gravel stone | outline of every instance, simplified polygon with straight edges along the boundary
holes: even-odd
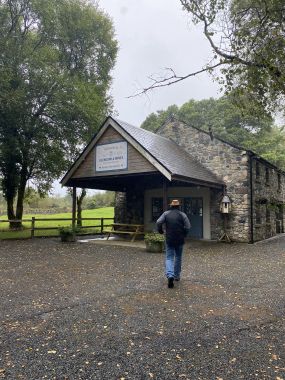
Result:
[[[1,296],[0,313],[0,379],[60,379],[108,380],[115,379],[136,380],[147,379],[218,380],[285,379],[285,326],[284,322],[285,290],[285,236],[262,244],[251,245],[190,242],[185,248],[181,281],[175,284],[174,289],[168,289],[164,273],[164,255],[147,253],[142,247],[129,247],[91,243],[77,243],[63,244],[56,238],[0,242],[0,292]]]

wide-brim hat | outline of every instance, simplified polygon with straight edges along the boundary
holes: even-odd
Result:
[[[180,204],[179,200],[175,199],[171,201],[170,206],[180,206]]]

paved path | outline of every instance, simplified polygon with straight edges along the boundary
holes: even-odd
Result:
[[[123,379],[186,379],[197,380],[272,379],[276,380],[285,379],[285,327],[284,323],[285,299],[285,239],[281,238],[265,244],[253,245],[193,244],[187,247],[184,258],[183,279],[172,289],[168,289],[163,274],[163,255],[146,253],[141,247],[127,247],[88,243],[62,244],[56,239],[36,239],[32,241],[0,241],[0,292],[1,296],[0,313],[0,379],[98,379],[102,380]]]

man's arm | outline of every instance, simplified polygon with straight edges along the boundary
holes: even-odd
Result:
[[[162,227],[166,220],[165,219],[165,213],[163,213],[156,222],[157,229],[160,234],[163,234],[163,229]]]
[[[182,213],[184,225],[185,236],[187,236],[188,232],[189,233],[191,226],[191,224],[186,214],[184,213]]]

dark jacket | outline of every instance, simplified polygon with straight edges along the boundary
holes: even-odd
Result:
[[[157,226],[158,232],[162,234],[163,232],[163,225],[165,225],[165,229],[166,241],[168,245],[172,246],[176,246],[184,244],[185,240],[184,240],[188,233],[191,227],[190,221],[189,220],[185,213],[181,212],[180,210],[175,208],[164,212],[156,222]]]

